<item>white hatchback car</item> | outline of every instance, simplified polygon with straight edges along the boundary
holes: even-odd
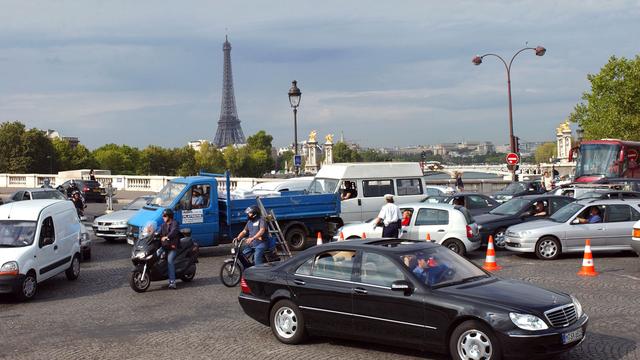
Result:
[[[80,258],[81,226],[73,202],[62,200],[33,200],[11,203],[0,206],[0,293],[12,293],[21,300],[27,300],[32,298],[36,295],[37,284],[62,272],[66,273],[67,279],[74,280],[78,278],[80,270]]]
[[[402,227],[400,237],[413,240],[426,240],[428,235],[430,240],[438,243],[461,255],[479,248],[481,244],[478,227],[468,210],[462,206],[437,203],[416,203],[414,204],[403,204],[399,206],[403,214],[408,209],[411,213],[408,225]],[[358,239],[364,236],[368,238],[378,238],[382,236],[382,227],[373,227],[373,219],[363,223],[347,224],[338,230],[334,240],[338,240],[341,232],[345,239]]]

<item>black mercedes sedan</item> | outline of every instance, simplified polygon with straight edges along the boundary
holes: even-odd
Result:
[[[555,195],[544,194],[540,195],[530,195],[514,198],[504,203],[485,214],[474,216],[480,232],[482,244],[487,244],[489,236],[493,235],[495,246],[499,248],[504,248],[504,237],[506,230],[509,226],[519,224],[528,221],[543,219],[547,218],[561,208],[575,200],[574,198]]]
[[[270,326],[277,340],[287,344],[299,344],[308,335],[334,336],[419,349],[424,351],[448,353],[455,359],[478,359],[493,360],[505,357],[525,357],[562,352],[574,347],[584,339],[588,318],[577,299],[570,295],[545,289],[523,282],[498,278],[444,247],[430,242],[388,239],[335,242],[310,248],[287,261],[248,268],[242,279],[239,301],[245,313],[262,324]]]

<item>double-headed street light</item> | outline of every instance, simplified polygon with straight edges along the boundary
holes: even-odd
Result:
[[[510,72],[512,64],[516,56],[522,52],[526,50],[534,50],[537,56],[542,56],[546,53],[546,49],[542,46],[538,46],[534,48],[530,47],[526,47],[517,51],[510,60],[508,64],[502,57],[496,54],[491,53],[485,54],[481,56],[477,55],[471,60],[474,65],[481,65],[484,57],[488,56],[492,56],[496,57],[502,61],[505,66],[507,74],[508,94],[509,116],[509,128],[510,150],[514,154],[516,151],[515,139],[513,132],[512,98],[511,93],[511,85]],[[515,169],[514,165],[512,169],[512,181],[516,181]]]
[[[295,175],[297,176],[299,173],[299,166],[295,162],[298,155],[298,150],[297,127],[297,107],[299,106],[301,98],[301,92],[297,85],[297,81],[293,79],[291,88],[289,90],[288,95],[290,104],[293,109],[294,121],[294,155]]]

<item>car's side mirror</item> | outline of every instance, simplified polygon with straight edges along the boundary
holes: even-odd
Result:
[[[54,238],[52,237],[45,237],[43,240],[43,246],[45,246],[50,245],[54,243]]]
[[[405,280],[396,280],[398,281],[394,281],[391,285],[391,289],[392,291],[396,291],[403,292],[405,296],[406,296],[410,295],[413,291],[414,290],[413,286],[409,281]]]

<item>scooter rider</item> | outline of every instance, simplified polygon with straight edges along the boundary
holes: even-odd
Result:
[[[170,209],[165,209],[162,214],[163,224],[161,225],[160,234],[162,247],[158,249],[157,256],[160,257],[167,251],[167,261],[169,280],[169,289],[176,289],[176,278],[174,261],[177,254],[177,249],[180,239],[180,235],[178,223],[174,219],[174,212]]]
[[[76,209],[78,216],[80,217],[84,216],[84,210],[86,207],[85,203],[81,196],[80,192],[76,190],[76,191],[73,192],[71,201],[72,201]]]
[[[266,231],[266,222],[261,216],[259,208],[254,205],[247,208],[244,212],[247,214],[248,220],[244,228],[233,241],[236,241],[248,235],[249,236],[246,241],[247,246],[243,249],[243,253],[246,257],[253,253],[254,255],[254,264],[259,265],[263,263],[264,254],[268,246],[265,235]]]

